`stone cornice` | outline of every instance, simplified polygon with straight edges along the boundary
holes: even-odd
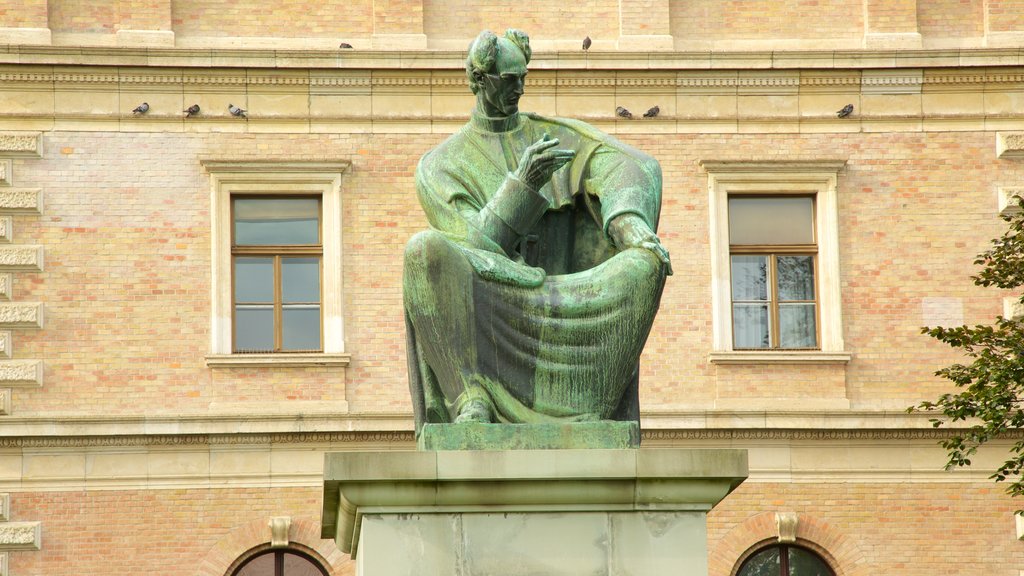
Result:
[[[414,443],[412,417],[406,414],[365,414],[356,416],[333,412],[312,414],[248,414],[91,417],[62,414],[43,416],[11,416],[0,422],[0,448],[109,446],[310,443]],[[643,440],[654,442],[705,440],[925,440],[946,438],[955,430],[963,428],[932,427],[928,415],[885,411],[824,411],[782,412],[717,410],[688,412],[670,411],[648,414],[643,417]],[[1022,430],[1009,436],[1024,439]]]
[[[535,69],[639,69],[656,70],[679,69],[818,68],[831,69],[860,68],[896,68],[1024,65],[1024,50],[1017,48],[962,48],[926,50],[843,50],[821,51],[795,50],[761,51],[632,52],[626,51],[582,53],[578,52],[534,51],[531,67]],[[464,50],[385,51],[289,50],[214,48],[210,49],[3,45],[0,49],[0,62],[22,64],[157,66],[199,66],[299,68],[394,68],[401,69],[430,68],[460,70],[464,67]]]

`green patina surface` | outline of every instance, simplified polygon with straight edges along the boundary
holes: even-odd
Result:
[[[656,236],[661,203],[662,173],[657,160],[580,121],[518,112],[531,53],[528,35],[511,29],[502,38],[484,31],[470,47],[466,71],[477,105],[468,124],[422,158],[416,171],[417,194],[431,228],[412,237],[405,250],[403,289],[408,342],[410,384],[420,444],[434,449],[611,448],[637,446],[639,439],[638,377],[640,356],[657,312],[666,276],[672,272],[668,254]],[[427,440],[424,424],[471,424],[468,428],[431,431]]]
[[[603,421],[592,422],[529,424],[499,424],[477,423],[443,424],[424,424],[418,439],[418,449],[423,450],[443,451],[458,450],[536,450],[559,449],[619,449],[634,448],[639,445],[640,431],[638,423],[634,421]]]

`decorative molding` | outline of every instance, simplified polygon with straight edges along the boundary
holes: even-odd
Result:
[[[798,522],[799,521],[797,513],[793,512],[786,512],[778,513],[778,511],[775,515],[777,534],[777,541],[780,543],[792,543],[796,542],[796,537]]]
[[[245,433],[235,434],[117,435],[89,436],[34,436],[0,437],[0,448],[57,448],[155,446],[288,444],[396,444],[415,446],[414,431],[386,431],[344,432],[307,432],[260,434]],[[811,441],[901,441],[910,440],[937,441],[950,437],[956,430],[940,429],[703,429],[642,430],[643,441],[669,442],[674,441],[765,441],[788,440]],[[1007,433],[1005,439],[1024,439],[1024,430],[1015,430]]]
[[[43,303],[35,303],[9,302],[7,303],[0,303],[0,329],[42,328],[43,324]]]
[[[20,245],[18,246],[0,246],[0,271],[6,272],[21,271],[39,272],[43,270],[43,247],[40,245]]]
[[[13,182],[13,161],[10,159],[0,159],[0,186],[10,186]]]
[[[9,360],[5,361],[0,361],[0,386],[9,387],[26,387],[41,386],[43,378],[43,365],[42,361],[36,360]]]
[[[39,189],[11,189],[0,189],[0,213],[9,214],[41,214],[43,209],[43,192]]]
[[[351,361],[351,354],[300,353],[298,354],[277,353],[273,354],[210,354],[205,357],[206,366],[212,368],[282,367],[335,366],[348,366]]]
[[[17,550],[39,550],[41,547],[41,522],[14,522],[0,523],[0,550],[8,551]]]
[[[288,535],[292,519],[288,516],[282,516],[280,517],[273,517],[269,519],[268,524],[271,534],[271,548],[281,548],[289,546],[289,539]]]
[[[1024,132],[997,132],[996,137],[996,155],[998,159],[1015,160],[1024,159]]]
[[[35,132],[0,132],[0,156],[36,157],[37,158],[42,156],[42,152],[41,133]]]

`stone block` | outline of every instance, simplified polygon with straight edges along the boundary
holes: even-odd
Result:
[[[37,189],[20,189],[11,188],[0,190],[0,213],[9,214],[41,214],[43,207],[43,194],[41,190]]]
[[[607,573],[608,548],[611,543],[608,532],[608,514],[596,512],[572,512],[568,513],[462,514],[462,529],[464,574],[500,574],[507,576],[602,574]]]
[[[7,387],[28,387],[41,386],[43,378],[43,363],[38,360],[7,360],[5,361],[0,361],[0,386]]]
[[[1007,160],[1011,159],[1016,160],[1024,159],[1024,132],[997,132],[996,137],[996,154],[997,158]]]
[[[10,522],[6,523],[0,523],[0,550],[8,551],[13,550],[39,550],[41,546],[41,522]]]
[[[610,551],[608,565],[610,574],[625,574],[638,576],[671,574],[701,576],[707,574],[706,518],[704,512],[633,512],[629,513],[611,513],[609,533]]]
[[[568,449],[624,449],[637,447],[640,442],[640,431],[638,422],[578,422],[580,423],[508,424],[497,424],[469,423],[456,425],[450,424],[424,424],[418,440],[418,449],[423,450],[525,450]]]
[[[6,272],[21,271],[40,272],[43,268],[43,250],[42,246],[36,245],[22,245],[18,246],[0,246],[0,271]],[[1,224],[0,229],[4,229]]]
[[[1024,198],[1024,188],[1020,187],[998,187],[998,212],[1000,216],[1009,216],[1017,213],[1021,210],[1018,203],[1021,198]]]
[[[0,301],[9,301],[12,299],[13,281],[13,275],[10,273],[2,273],[0,276]]]
[[[33,157],[38,158],[42,156],[42,141],[41,133],[35,132],[6,131],[0,133],[0,157]]]
[[[9,302],[7,303],[0,303],[0,329],[42,328],[43,324],[43,303],[20,303]]]
[[[0,186],[8,186],[12,185],[13,179],[13,163],[11,159],[2,159],[0,162]]]

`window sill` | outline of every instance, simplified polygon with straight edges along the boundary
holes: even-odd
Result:
[[[308,353],[290,354],[282,353],[280,354],[212,354],[205,357],[206,366],[213,368],[277,367],[339,366],[348,366],[352,355],[343,353]]]
[[[709,363],[722,365],[753,364],[847,364],[853,355],[848,352],[796,351],[720,351],[708,353]]]

